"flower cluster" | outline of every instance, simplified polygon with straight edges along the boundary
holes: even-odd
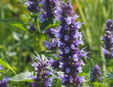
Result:
[[[109,59],[109,58],[113,58],[113,21],[109,19],[110,20],[107,20],[105,29],[106,31],[104,38],[103,36],[104,46],[103,50],[105,57]]]
[[[74,15],[74,13],[72,9],[73,9],[71,4],[69,3],[71,2],[67,2],[66,4],[63,2],[61,2],[61,10],[59,10],[59,15],[61,16],[57,19],[61,22],[60,25],[61,27],[59,29],[58,35],[57,35],[59,39],[59,43],[58,43],[60,51],[60,63],[61,71],[64,72],[64,75],[62,79],[62,84],[66,86],[68,86],[81,87],[81,83],[83,79],[84,78],[77,76],[79,75],[77,74],[82,72],[82,65],[85,65],[83,61],[82,60],[83,56],[85,59],[87,55],[87,52],[84,51],[84,47],[83,49],[79,50],[79,44],[84,45],[83,41],[82,40],[82,34],[83,33],[79,32],[79,28],[81,27],[81,23],[79,22],[75,22],[75,19],[79,17],[78,15]]]
[[[46,19],[51,18],[51,19],[55,17],[55,13],[57,2],[57,0],[43,0],[42,3],[42,7],[44,10],[43,14],[40,16],[41,22],[44,22]]]
[[[3,78],[2,82],[1,80],[0,83],[0,87],[8,87],[7,83],[9,80],[9,78]]]
[[[101,79],[101,74],[102,74],[100,70],[100,67],[97,65],[95,65],[91,73],[92,78],[91,79],[92,82],[99,81],[101,81],[102,77]]]
[[[37,63],[33,63],[34,68],[35,66],[36,73],[36,77],[33,78],[34,82],[33,80],[32,85],[34,87],[48,87],[52,84],[50,84],[50,80],[49,75],[50,77],[51,73],[48,68],[49,64],[50,66],[50,61],[44,60],[46,59],[41,59],[39,55],[37,55],[36,60],[37,58],[39,62]]]
[[[33,13],[38,13],[40,10],[39,4],[41,0],[29,0],[24,4],[27,4],[27,8],[28,10],[29,11]]]

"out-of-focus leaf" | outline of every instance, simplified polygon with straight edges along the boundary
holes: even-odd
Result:
[[[111,72],[107,74],[102,77],[103,82],[107,82],[108,81],[113,80],[113,72]]]
[[[6,23],[10,23],[21,22],[16,18],[11,18],[7,19],[0,19],[0,23],[5,22]]]
[[[2,45],[0,45],[0,49],[5,50],[7,49]]]
[[[22,30],[26,31],[28,30],[24,27],[22,23],[13,23],[15,24],[10,24],[13,26]]]
[[[13,36],[15,40],[20,41],[20,39],[17,33],[15,32],[13,32]]]
[[[92,85],[93,83],[93,87],[105,87],[104,84],[97,82],[93,82]]]
[[[0,64],[5,67],[6,67],[12,71],[13,71],[14,74],[16,74],[16,73],[12,67],[4,61],[1,59],[0,60]]]
[[[33,72],[30,72],[29,71],[22,73],[18,74],[15,76],[10,78],[10,81],[21,81],[32,82],[33,80],[32,76],[33,78]]]

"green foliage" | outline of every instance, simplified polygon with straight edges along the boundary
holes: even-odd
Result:
[[[19,81],[32,82],[33,80],[32,75],[33,77],[33,72],[29,72],[29,71],[23,73],[17,74],[13,77],[10,78],[10,81],[15,81],[19,82]]]

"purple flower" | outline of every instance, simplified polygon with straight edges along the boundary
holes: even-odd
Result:
[[[51,73],[49,69],[48,68],[49,65],[51,65],[51,61],[47,61],[46,59],[41,59],[39,55],[37,55],[36,60],[37,58],[39,62],[37,63],[33,63],[34,68],[35,66],[36,73],[36,77],[33,78],[34,81],[32,83],[32,87],[49,87],[51,84],[49,76],[51,75]]]
[[[3,78],[0,82],[0,87],[8,87],[7,83],[9,80],[9,78]]]
[[[104,44],[104,48],[102,50],[106,58],[110,59],[113,58],[113,21],[109,19],[110,20],[107,20],[105,28],[105,34],[103,38]]]
[[[56,51],[58,44],[56,43],[58,43],[56,39],[52,39],[51,42],[47,41],[45,43],[45,47],[48,47],[48,50],[50,50],[54,52],[56,52]]]
[[[79,79],[82,77],[77,76],[79,75],[77,74],[82,72],[82,65],[85,65],[82,59],[82,58],[86,58],[87,54],[88,53],[84,51],[84,48],[80,50],[79,49],[79,45],[84,45],[83,41],[82,40],[82,34],[83,33],[79,32],[79,28],[81,27],[81,23],[80,22],[76,22],[75,19],[79,17],[76,15],[75,17],[73,10],[72,10],[73,8],[69,1],[68,3],[67,1],[66,5],[62,0],[61,5],[61,9],[59,13],[59,15],[57,19],[59,19],[60,23],[60,26],[59,31],[56,36],[58,36],[59,42],[58,40],[58,44],[60,51],[60,63],[61,71],[64,72],[64,77],[62,79],[62,83],[63,85],[68,86],[81,87],[82,79]]]
[[[30,21],[29,26],[30,24],[29,31],[32,32],[37,30],[31,22]]]
[[[100,67],[97,65],[95,65],[91,73],[91,77],[92,75],[91,80],[92,82],[99,81],[101,81],[101,76],[102,72],[100,71]]]
[[[48,36],[50,38],[55,38],[56,30],[53,28],[49,28],[51,29],[47,29],[45,32]]]
[[[0,70],[4,70],[3,69],[1,65],[0,63]]]

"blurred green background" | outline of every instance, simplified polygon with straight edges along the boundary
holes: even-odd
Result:
[[[45,50],[45,48],[43,46],[43,41],[47,40],[48,38],[44,35],[42,35],[35,37],[35,35],[26,31],[27,26],[25,25],[29,23],[29,21],[32,21],[29,16],[30,13],[28,12],[24,3],[27,0],[0,0],[0,58],[2,58],[8,62],[14,69],[16,72],[17,73],[23,72],[28,70],[31,71],[33,70],[32,66],[32,59],[35,51]],[[107,61],[105,60],[101,51],[101,47],[103,47],[103,43],[102,43],[101,39],[104,35],[105,31],[105,24],[108,18],[113,20],[113,0],[71,0],[72,4],[74,8],[74,12],[79,14],[81,16],[77,20],[83,23],[84,23],[81,29],[81,30],[83,33],[83,39],[85,44],[84,46],[89,53],[88,57],[90,58],[86,60],[85,59],[86,65],[83,69],[84,73],[89,73],[90,68],[94,67],[93,66],[93,64],[97,64],[101,66],[101,69],[103,73],[103,75],[113,70],[112,66],[113,60]],[[22,83],[19,82],[15,83],[9,83],[10,87],[31,87],[31,83],[21,82]],[[8,77],[14,76],[14,74],[10,71],[6,70],[8,71],[5,73]],[[104,87],[113,87],[112,82],[108,82],[111,83]],[[84,87],[88,87],[88,85],[84,83]],[[34,45],[37,45],[38,47],[34,49]],[[34,36],[36,40],[34,43]],[[40,43],[37,42],[40,41]],[[39,39],[37,38],[40,37]]]

